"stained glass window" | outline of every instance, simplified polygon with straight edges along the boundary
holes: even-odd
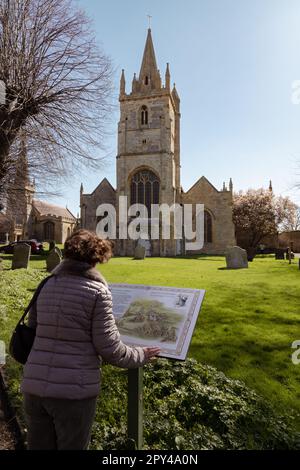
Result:
[[[139,203],[144,204],[147,208],[150,217],[151,211],[151,204],[159,204],[159,179],[152,171],[148,170],[142,170],[137,172],[132,176],[131,183],[131,204]]]

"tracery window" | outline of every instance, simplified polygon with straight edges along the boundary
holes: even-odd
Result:
[[[151,204],[159,204],[159,191],[160,183],[159,179],[152,171],[148,170],[140,170],[133,175],[131,179],[131,183],[130,192],[131,205],[137,203],[144,204],[147,208],[149,217],[151,213]]]

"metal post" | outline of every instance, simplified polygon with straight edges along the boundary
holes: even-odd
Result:
[[[143,445],[143,367],[135,369],[128,369],[128,438],[135,440],[136,450],[141,450]]]

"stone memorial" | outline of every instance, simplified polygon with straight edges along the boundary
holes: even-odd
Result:
[[[285,251],[287,250],[281,249],[277,248],[279,249],[275,249],[275,259],[278,260],[284,260],[285,258],[284,259]]]
[[[47,270],[48,272],[52,272],[57,265],[59,265],[62,260],[61,252],[56,246],[49,254],[46,260],[46,264]]]
[[[138,241],[137,246],[140,246],[145,247],[145,256],[147,257],[151,256],[151,244],[149,240],[140,238]]]
[[[27,269],[29,263],[31,251],[31,246],[24,243],[25,244],[18,244],[14,246],[13,256],[12,263],[12,269],[20,269],[24,268]]]
[[[56,246],[56,242],[54,240],[50,240],[49,243],[49,252],[51,252]]]
[[[56,252],[60,255],[61,259],[63,256],[62,251],[59,247],[55,246],[55,248],[54,248]]]
[[[227,269],[237,269],[248,268],[248,263],[247,254],[246,250],[243,249],[238,246],[235,246],[227,248],[226,255],[226,259]]]
[[[136,259],[141,260],[145,258],[146,250],[145,246],[137,245],[135,249],[134,255],[134,259]]]

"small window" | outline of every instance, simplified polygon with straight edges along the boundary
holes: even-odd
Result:
[[[146,138],[145,140],[144,138],[142,141],[143,144],[146,144],[147,142]]]
[[[145,78],[145,85],[148,85],[149,83],[149,79],[147,75]]]
[[[142,106],[141,111],[141,124],[143,125],[147,125],[148,123],[148,110],[146,106]]]

